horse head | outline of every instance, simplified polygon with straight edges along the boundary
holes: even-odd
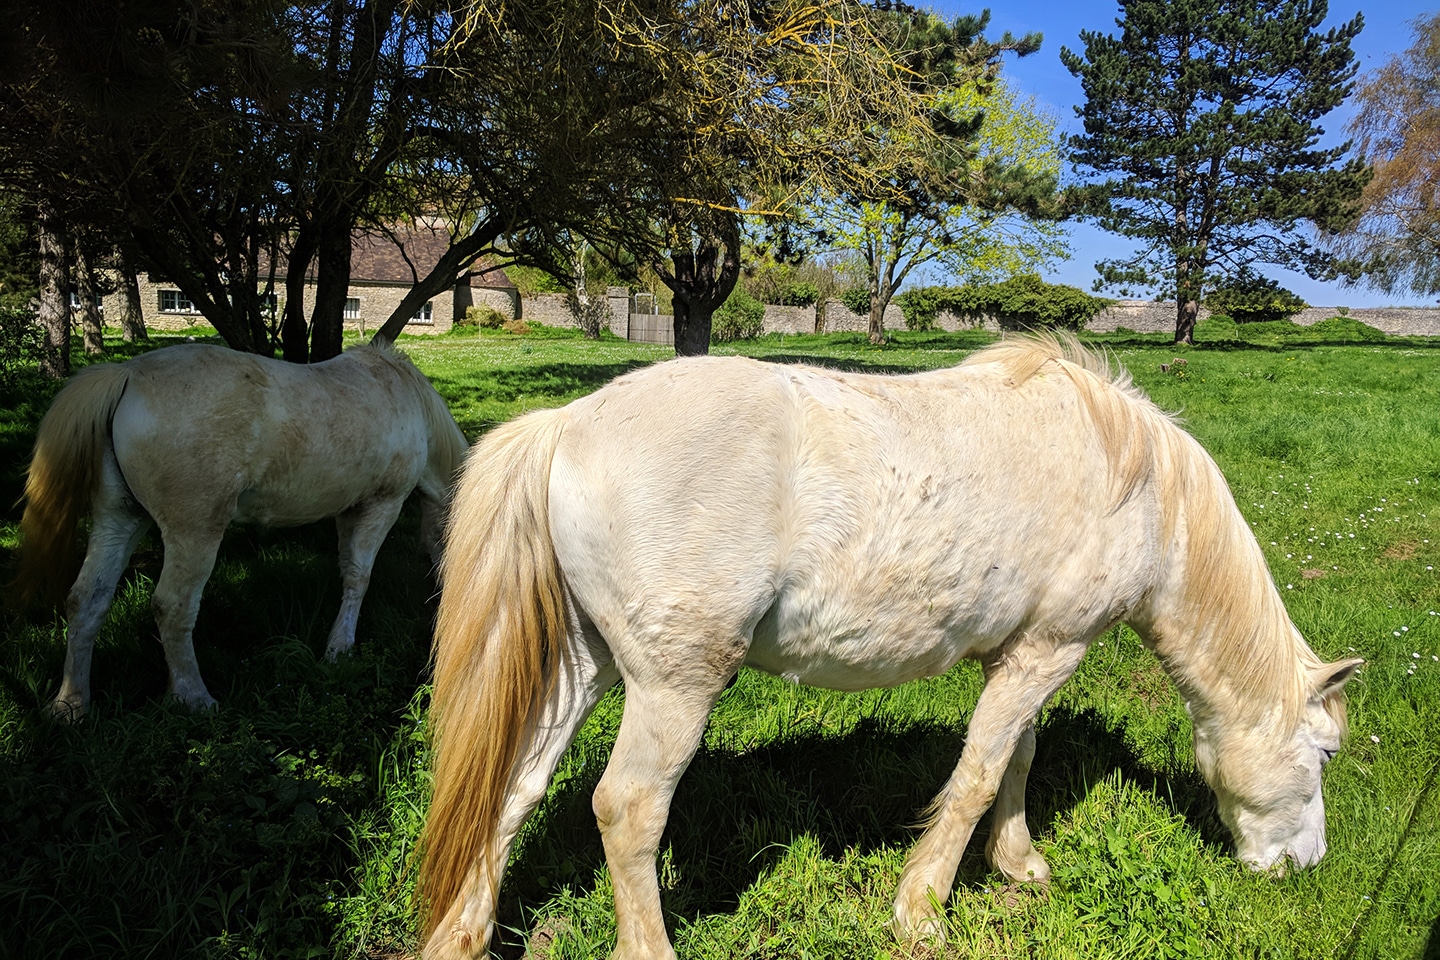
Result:
[[[1364,661],[1348,660],[1332,664],[1321,664],[1309,670],[1307,700],[1288,737],[1258,730],[1220,736],[1215,726],[1196,722],[1195,731],[1196,759],[1201,771],[1216,792],[1220,815],[1235,839],[1237,857],[1255,870],[1284,872],[1316,865],[1326,852],[1324,807],[1321,789],[1321,769],[1339,750],[1345,731],[1345,708],[1341,689]]]

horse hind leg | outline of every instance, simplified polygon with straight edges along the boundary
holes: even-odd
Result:
[[[949,897],[960,860],[978,819],[997,797],[1003,781],[1010,780],[998,827],[1003,859],[1017,853],[1007,866],[1032,871],[1027,856],[1019,857],[1017,833],[1025,832],[1022,802],[1017,803],[1013,791],[1022,790],[1033,745],[1033,734],[1017,763],[1015,756],[1041,707],[1075,670],[1086,646],[1081,642],[1056,643],[1026,634],[983,662],[987,679],[967,732],[967,740],[957,767],[935,803],[932,823],[913,849],[901,877],[894,907],[894,931],[903,939],[944,936],[937,908]],[[1027,832],[1024,847],[1031,849]]]
[[[673,677],[662,683],[638,683],[627,677],[623,718],[609,763],[592,799],[613,884],[618,941],[611,960],[674,960],[663,919],[655,861],[675,789],[698,746],[708,717],[733,670],[721,676]]]
[[[203,709],[217,705],[201,678],[193,646],[193,630],[197,618],[202,591],[212,572],[224,529],[223,523],[217,527],[198,526],[185,530],[161,521],[161,534],[164,550],[163,568],[153,598],[152,605],[169,671],[169,694],[193,709]]]
[[[461,892],[437,926],[422,954],[424,960],[445,960],[483,956],[492,933],[500,883],[515,837],[546,793],[560,759],[602,696],[618,681],[619,676],[609,651],[592,631],[582,634],[572,609],[569,645],[554,687],[531,737],[522,746],[515,765],[516,774],[507,794],[492,844],[466,874]],[[484,865],[496,865],[493,872]]]
[[[374,561],[379,549],[398,516],[404,501],[403,497],[365,502],[336,516],[339,547],[339,559],[342,581],[342,595],[341,604],[327,642],[325,658],[332,661],[353,647],[361,604],[369,584]]]
[[[150,525],[149,517],[129,503],[117,468],[111,459],[103,465],[100,489],[92,506],[92,524],[82,568],[67,597],[67,651],[60,690],[45,711],[52,718],[68,722],[80,719],[90,706],[90,678],[94,643],[111,603],[119,580],[134,550]]]

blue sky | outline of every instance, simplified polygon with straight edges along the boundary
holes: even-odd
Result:
[[[1073,108],[1083,100],[1080,84],[1059,61],[1061,46],[1080,52],[1079,32],[1085,29],[1115,34],[1119,4],[1086,0],[1008,0],[1004,4],[992,3],[989,36],[996,39],[1006,30],[1018,35],[1038,31],[1045,37],[1040,51],[1023,59],[1007,58],[1003,71],[1012,87],[1050,109],[1065,132],[1080,132]],[[1364,4],[1331,0],[1326,27],[1336,26],[1363,12],[1366,25],[1352,45],[1363,76],[1412,43],[1411,20],[1437,8],[1414,0],[1386,0]],[[1047,279],[1089,290],[1096,275],[1094,262],[1124,254],[1129,248],[1128,241],[1082,223],[1071,228],[1072,258],[1047,270]],[[1385,295],[1364,287],[1345,287],[1338,283],[1318,283],[1301,274],[1267,268],[1262,270],[1315,306],[1434,305],[1435,301],[1408,295]],[[1323,143],[1336,144],[1344,141],[1344,127],[1351,114],[1348,102],[1320,121],[1326,132]],[[981,10],[988,4],[948,0],[931,4],[934,10],[948,18]]]

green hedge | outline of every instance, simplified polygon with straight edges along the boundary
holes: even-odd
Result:
[[[1075,287],[1047,283],[1034,274],[1017,276],[998,283],[952,287],[932,286],[905,292],[896,297],[909,330],[934,330],[939,314],[946,311],[962,316],[991,316],[1005,329],[1082,329],[1093,317],[1111,304],[1113,300],[1089,295]]]
[[[1244,273],[1221,280],[1205,298],[1205,305],[1212,313],[1228,316],[1238,323],[1286,321],[1309,306],[1302,298],[1282,287],[1276,281],[1253,274]]]
[[[765,305],[748,293],[743,286],[737,285],[725,302],[712,315],[711,342],[718,343],[754,338],[763,333]]]

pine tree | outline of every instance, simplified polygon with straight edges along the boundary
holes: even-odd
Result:
[[[1359,160],[1343,160],[1350,144],[1320,149],[1318,121],[1348,97],[1356,70],[1350,43],[1364,25],[1362,16],[1321,34],[1327,10],[1326,0],[1121,0],[1120,35],[1082,31],[1083,55],[1062,48],[1061,61],[1082,83],[1087,102],[1077,110],[1085,130],[1070,140],[1074,165],[1092,172],[1091,180],[1076,190],[1079,211],[1109,230],[1140,241],[1140,250],[1131,258],[1097,263],[1102,286],[1137,285],[1159,289],[1177,300],[1176,341],[1191,342],[1199,302],[1210,274],[1239,274],[1258,262],[1302,270],[1315,277],[1333,275],[1335,259],[1294,230],[1303,220],[1331,232],[1352,221],[1369,172]]]

